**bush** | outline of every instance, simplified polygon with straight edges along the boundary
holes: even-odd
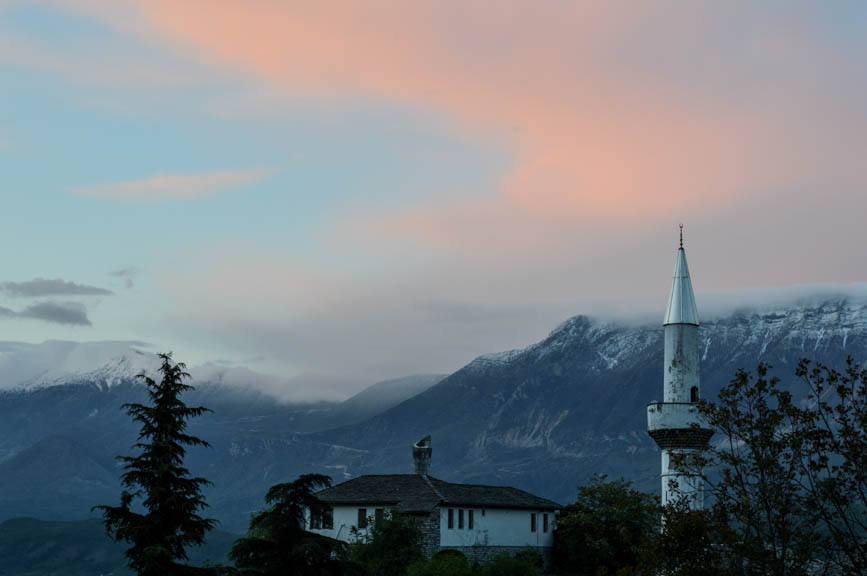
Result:
[[[422,535],[418,519],[413,517],[401,514],[394,510],[390,510],[378,521],[371,522],[369,531],[362,539],[351,546],[351,559],[365,567],[370,576],[405,576],[410,565],[422,560]]]
[[[465,556],[458,551],[446,550],[437,554],[428,562],[417,562],[409,566],[407,572],[407,576],[473,576],[473,571]]]
[[[528,550],[519,553],[513,557],[507,554],[500,555],[491,562],[481,567],[480,572],[480,576],[541,576],[545,573],[542,568],[542,564],[541,557],[534,550]]]

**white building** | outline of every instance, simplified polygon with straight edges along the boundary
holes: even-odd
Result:
[[[536,548],[546,561],[550,560],[555,513],[560,507],[557,503],[511,487],[462,484],[442,481],[429,475],[431,455],[430,436],[413,446],[415,474],[365,475],[317,492],[316,496],[323,505],[320,509],[308,511],[307,520],[310,531],[347,542],[351,542],[391,510],[419,518],[422,526],[424,555],[428,558],[440,551],[448,549],[460,551],[471,561],[483,561],[502,553],[516,553],[529,547]]]
[[[703,507],[703,486],[700,469],[692,459],[708,442],[713,432],[698,411],[697,404],[700,398],[700,355],[698,329],[699,320],[684,249],[681,225],[680,246],[678,250],[672,286],[664,321],[664,397],[662,402],[652,402],[647,406],[648,432],[661,449],[662,505],[677,498],[686,498],[691,508],[696,509]]]

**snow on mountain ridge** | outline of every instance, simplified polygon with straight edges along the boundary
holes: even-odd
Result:
[[[40,344],[9,342],[0,342],[0,390],[30,390],[68,384],[91,383],[109,388],[124,382],[135,381],[138,375],[144,373],[153,378],[157,377],[161,361],[156,354],[147,350],[148,345],[140,342],[109,341],[93,342],[46,341]],[[243,367],[209,363],[189,369],[193,382],[242,387],[251,387],[273,392],[285,381],[277,377],[258,373]]]
[[[705,354],[716,344],[730,342],[742,346],[758,344],[763,353],[772,341],[785,341],[807,355],[832,341],[841,342],[845,350],[850,334],[867,334],[867,302],[857,298],[835,296],[823,298],[806,298],[793,305],[776,304],[755,308],[739,308],[726,315],[703,320],[700,331]],[[156,374],[160,361],[145,343],[133,341],[75,342],[54,340],[36,344],[0,341],[0,390],[25,390],[79,382],[92,382],[109,387],[133,379],[143,371],[150,375]],[[524,348],[478,356],[464,369],[484,371],[507,364],[527,355],[538,361],[582,342],[595,348],[596,362],[589,368],[595,371],[611,370],[634,355],[634,351],[646,349],[656,344],[662,336],[661,322],[630,323],[625,321],[601,320],[579,314],[558,325],[545,339]],[[191,369],[194,382],[253,388],[278,397],[285,396],[289,381],[284,378],[258,373],[241,366],[208,363]]]
[[[854,333],[867,334],[867,300],[842,296],[802,298],[795,304],[771,304],[761,307],[747,307],[736,309],[725,316],[716,316],[702,321],[700,332],[705,355],[713,342],[736,342],[741,347],[761,342],[763,352],[772,341],[786,340],[807,355],[828,344],[834,338],[840,338],[845,349],[849,335]],[[524,348],[478,356],[466,368],[473,370],[487,370],[528,355],[538,360],[580,342],[597,348],[598,362],[593,369],[610,370],[639,350],[650,348],[663,336],[662,321],[637,323],[597,319],[584,315],[577,315],[561,323],[545,339]]]

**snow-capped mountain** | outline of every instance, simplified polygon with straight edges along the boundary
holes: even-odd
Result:
[[[140,373],[157,379],[161,361],[146,343],[131,341],[112,341],[78,342],[52,340],[37,344],[14,342],[0,342],[0,391],[29,391],[61,385],[80,384],[84,383],[106,388],[135,381]],[[222,363],[207,363],[188,367],[194,384],[219,385],[259,391],[279,399],[286,395],[287,379],[254,371],[242,366],[229,365]]]
[[[109,387],[135,378],[136,374],[143,372],[153,374],[159,366],[159,359],[140,342],[109,341],[93,342],[47,341],[40,344],[30,344],[15,342],[0,342],[0,390],[30,390],[64,384],[80,382],[98,383]]]
[[[521,350],[482,356],[432,386],[438,378],[379,386],[387,411],[372,409],[370,399],[363,394],[354,403],[286,406],[242,386],[202,386],[186,400],[205,404],[215,411],[191,425],[192,432],[208,440],[214,448],[190,450],[188,463],[192,471],[215,482],[207,495],[211,512],[227,529],[242,530],[270,486],[308,472],[321,472],[339,480],[365,473],[408,472],[411,468],[411,445],[426,434],[433,435],[432,473],[442,479],[513,485],[565,503],[574,499],[575,487],[597,471],[634,480],[640,488],[655,493],[659,488],[659,452],[646,433],[646,404],[662,396],[663,334],[661,319],[650,324],[601,321],[578,315],[559,326],[545,339]],[[42,377],[40,386],[0,394],[0,519],[25,514],[51,518],[87,517],[90,505],[114,501],[118,496],[116,455],[128,453],[137,431],[118,406],[141,398],[141,387],[123,381],[107,387],[96,382],[45,386],[45,376],[32,370],[29,378]],[[836,297],[752,310],[745,309],[702,321],[702,396],[711,400],[739,368],[753,369],[759,360],[773,364],[776,373],[798,391],[793,369],[803,356],[840,366],[848,355],[867,363],[867,304]],[[411,398],[394,396],[395,390],[417,390],[424,390]],[[227,371],[222,377],[225,384],[235,377]],[[69,367],[85,366],[70,360]]]
[[[433,435],[434,452],[432,473],[445,479],[510,484],[562,501],[574,499],[575,487],[596,471],[635,480],[643,490],[658,490],[659,452],[646,433],[646,404],[662,397],[663,355],[663,329],[661,323],[637,325],[597,321],[580,315],[565,322],[542,341],[521,350],[479,357],[429,390],[368,421],[340,430],[324,432],[311,437],[317,441],[358,450],[358,456],[344,453],[324,456],[327,466],[341,466],[349,474],[405,471],[408,466],[408,445],[427,434]],[[798,391],[793,370],[802,356],[840,366],[849,355],[863,364],[867,361],[867,304],[838,298],[753,310],[745,309],[703,322],[700,331],[702,346],[702,395],[712,400],[739,368],[754,369],[759,360],[772,364],[776,373]]]

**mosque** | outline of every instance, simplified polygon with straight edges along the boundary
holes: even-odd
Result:
[[[663,505],[678,498],[685,498],[691,509],[703,508],[703,492],[702,471],[695,458],[714,433],[698,410],[698,402],[701,396],[700,375],[699,319],[683,244],[683,233],[681,224],[680,245],[677,254],[672,284],[664,319],[664,393],[662,402],[652,402],[647,406],[648,432],[661,449],[661,501]]]

